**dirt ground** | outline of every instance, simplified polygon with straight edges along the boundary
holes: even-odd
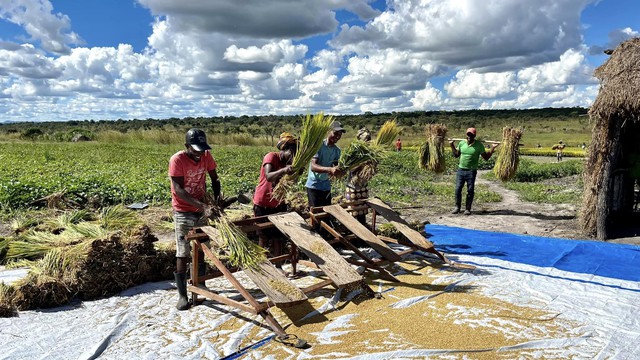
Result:
[[[541,204],[527,202],[520,200],[516,192],[505,188],[498,183],[486,180],[481,176],[485,171],[480,171],[477,177],[476,184],[486,186],[492,191],[502,195],[502,201],[474,206],[471,215],[457,214],[451,214],[451,209],[446,209],[429,207],[414,209],[404,209],[400,211],[407,220],[414,222],[425,221],[436,224],[491,231],[525,234],[552,237],[578,239],[586,238],[579,228],[576,206],[567,204]],[[574,180],[566,179],[567,186],[576,185]]]
[[[482,184],[502,196],[502,201],[473,207],[471,215],[451,214],[451,209],[445,209],[426,206],[422,208],[400,210],[404,218],[412,222],[427,222],[435,224],[453,226],[481,230],[570,239],[590,239],[580,228],[578,217],[578,207],[570,204],[554,204],[526,202],[519,198],[517,192],[504,187],[499,183],[483,179],[480,170],[475,184]],[[622,237],[608,240],[607,242],[640,245],[640,233],[627,237]],[[569,177],[561,179],[555,179],[554,184],[570,187],[578,186],[577,177]]]

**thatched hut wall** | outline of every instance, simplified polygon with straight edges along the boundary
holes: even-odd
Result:
[[[610,238],[612,210],[616,211],[627,207],[628,199],[620,189],[628,188],[629,180],[623,169],[628,166],[625,161],[629,147],[636,146],[640,139],[636,134],[640,111],[640,38],[634,38],[623,43],[616,48],[606,62],[595,70],[594,74],[601,82],[599,93],[589,112],[591,120],[594,124],[591,143],[584,175],[584,191],[581,218],[582,229],[600,239]]]

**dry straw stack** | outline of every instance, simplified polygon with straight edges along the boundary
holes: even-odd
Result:
[[[108,208],[99,214],[97,218],[89,221],[84,220],[84,216],[62,216],[55,222],[42,224],[43,228],[36,230],[30,230],[6,240],[6,253],[0,258],[0,262],[7,262],[7,266],[30,266],[30,271],[26,277],[9,286],[3,285],[0,289],[0,316],[14,316],[16,311],[57,306],[67,303],[71,298],[92,299],[115,294],[134,285],[150,281],[169,279],[175,266],[175,249],[156,249],[153,244],[157,239],[137,215],[124,207],[119,206],[114,208]]]
[[[429,124],[426,129],[426,140],[421,147],[419,151],[419,168],[431,171],[437,173],[441,173],[445,171],[446,167],[444,151],[445,151],[445,142],[447,131],[446,125],[441,124]]]
[[[497,178],[503,181],[507,181],[513,178],[517,169],[519,161],[519,142],[522,136],[522,130],[506,127],[503,130],[503,139],[498,149],[498,156],[493,171]]]
[[[313,116],[307,115],[303,122],[297,150],[292,163],[293,172],[283,176],[273,190],[272,197],[281,201],[285,200],[289,191],[293,189],[296,182],[309,165],[312,158],[319,151],[323,141],[331,128],[331,124],[333,120],[333,116],[325,116],[322,112]]]

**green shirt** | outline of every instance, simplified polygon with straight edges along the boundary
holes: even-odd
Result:
[[[460,152],[459,168],[467,170],[477,170],[480,155],[485,152],[484,145],[478,141],[474,141],[472,145],[468,145],[466,140],[458,142],[457,150]]]

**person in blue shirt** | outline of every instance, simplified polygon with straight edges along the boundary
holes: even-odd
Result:
[[[312,159],[310,165],[306,184],[309,206],[314,207],[331,205],[331,183],[329,179],[329,175],[338,176],[340,171],[337,165],[341,154],[341,150],[337,145],[337,143],[346,131],[338,121],[333,121],[331,128],[319,151]]]

